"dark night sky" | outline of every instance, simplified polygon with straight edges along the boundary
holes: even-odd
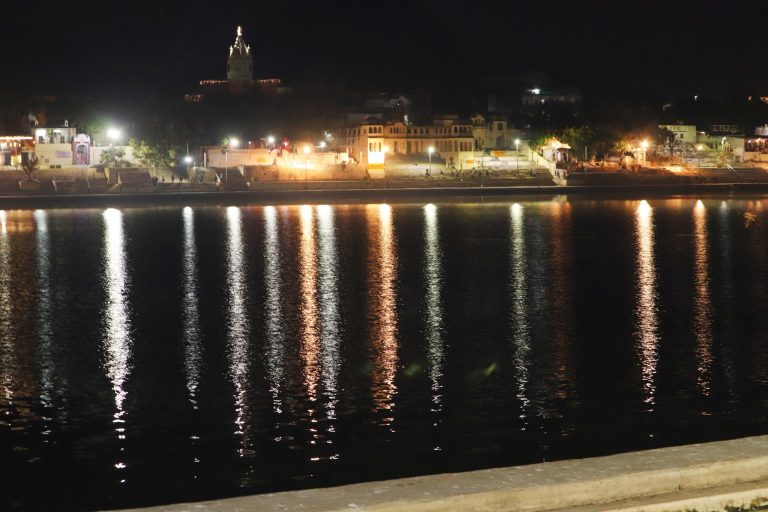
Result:
[[[651,0],[632,2],[589,1],[493,0],[412,0],[388,2],[341,1],[309,2],[213,1],[83,2],[44,2],[40,8],[21,7],[3,12],[1,37],[6,53],[0,90],[7,92],[83,93],[116,97],[149,97],[193,89],[197,79],[224,78],[227,49],[233,39],[235,26],[241,24],[255,54],[256,76],[281,76],[290,82],[313,76],[336,76],[354,84],[374,84],[395,90],[418,86],[472,85],[485,76],[512,77],[523,71],[544,71],[561,84],[581,86],[586,92],[644,93],[662,96],[669,93],[705,93],[748,89],[764,94],[768,88],[768,67],[758,59],[765,30],[763,8],[746,2]]]

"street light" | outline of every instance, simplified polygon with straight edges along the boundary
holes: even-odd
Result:
[[[107,136],[110,140],[110,146],[115,142],[116,142],[120,139],[121,135],[121,130],[115,127],[111,127],[107,129]]]
[[[696,158],[697,174],[701,175],[700,164],[700,160],[701,156],[700,153],[703,149],[703,145],[698,143],[695,147],[697,152],[696,154]]]
[[[228,153],[230,147],[236,148],[239,144],[239,140],[233,137],[224,140],[223,149],[225,156],[225,187],[228,183]]]
[[[327,145],[325,141],[321,141],[319,145],[320,148],[324,150],[326,150],[325,149]]]
[[[387,178],[386,167],[386,156],[389,151],[389,147],[385,144],[382,149],[383,149],[383,159],[382,165],[384,174],[385,182],[385,188],[387,184],[386,180]]]
[[[519,172],[519,149],[520,139],[516,138],[514,141],[515,146],[517,155],[516,156],[516,172],[520,173]]]
[[[190,169],[190,165],[193,161],[193,159],[190,155],[186,155],[184,158],[184,160],[187,164],[188,178],[191,182]]]
[[[431,166],[431,160],[432,154],[435,150],[433,146],[429,146],[428,148],[429,162],[429,175],[431,176],[432,167]]]
[[[310,148],[307,144],[303,147],[303,151],[305,155],[305,189],[309,188],[308,187],[307,173],[308,163],[308,155],[310,152]]]
[[[274,149],[275,138],[271,135],[270,134],[267,138],[268,145],[272,146],[271,147],[271,149]]]

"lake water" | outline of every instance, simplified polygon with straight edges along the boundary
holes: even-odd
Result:
[[[3,475],[1,510],[90,510],[159,504],[562,459],[766,433],[768,415],[768,197],[724,197],[617,200],[585,197],[440,203],[36,210],[0,211],[0,469]]]

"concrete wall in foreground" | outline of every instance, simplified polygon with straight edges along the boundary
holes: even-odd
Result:
[[[251,510],[320,512],[353,510],[422,512],[431,511],[543,511],[653,497],[656,504],[678,500],[672,507],[614,508],[622,510],[678,510],[693,509],[678,499],[682,493],[692,496],[711,493],[713,488],[739,487],[743,499],[763,503],[768,502],[768,482],[758,483],[768,479],[768,435],[727,441],[634,452],[604,457],[562,461],[460,473],[437,475],[351,485],[332,488],[259,495],[190,504],[167,505],[143,510],[170,512],[194,510],[200,512],[229,512]]]

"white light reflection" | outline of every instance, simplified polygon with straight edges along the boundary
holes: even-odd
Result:
[[[710,370],[712,362],[712,331],[711,318],[712,310],[710,300],[707,218],[707,211],[700,199],[696,204],[693,211],[695,230],[695,259],[694,263],[695,279],[695,331],[697,340],[698,382],[699,388],[704,396],[709,395],[710,389]]]
[[[300,355],[304,366],[303,370],[308,399],[314,403],[318,397],[318,387],[320,376],[320,365],[319,354],[320,350],[319,327],[319,319],[317,303],[317,272],[315,238],[312,207],[303,204],[300,208],[300,225],[301,235],[300,244],[301,310],[301,340]]]
[[[265,315],[267,343],[267,359],[266,364],[274,412],[282,414],[282,404],[280,396],[280,390],[283,380],[283,371],[282,363],[284,355],[284,348],[285,336],[283,323],[282,296],[282,289],[278,229],[276,209],[272,206],[267,206],[264,210],[265,233],[264,252],[265,265],[264,270],[264,278],[266,298],[265,303]]]
[[[37,332],[39,343],[38,347],[41,370],[41,402],[46,407],[51,407],[53,395],[56,391],[61,392],[60,386],[55,386],[54,377],[53,330],[51,323],[53,318],[51,302],[50,269],[49,237],[47,221],[47,212],[43,210],[35,210],[34,217],[36,228],[36,247],[35,256],[36,260],[37,296]]]
[[[442,385],[441,381],[444,370],[444,333],[442,299],[442,267],[437,213],[437,207],[433,204],[428,204],[423,207],[424,217],[424,239],[426,295],[425,299],[426,317],[426,338],[428,350],[429,375],[431,383],[433,412],[439,412],[442,408]]]
[[[339,353],[340,334],[339,327],[338,268],[337,262],[335,229],[333,213],[333,209],[327,205],[317,206],[319,241],[319,276],[320,334],[322,369],[322,377],[326,402],[326,413],[329,420],[333,420],[336,415],[336,408],[338,387],[337,382],[340,362]]]
[[[227,284],[228,298],[227,309],[228,317],[227,326],[229,351],[230,377],[235,388],[235,394],[234,398],[236,411],[235,423],[236,429],[235,434],[243,436],[239,453],[242,457],[248,453],[246,447],[249,442],[247,438],[248,423],[247,382],[249,369],[248,344],[250,330],[245,301],[246,293],[246,273],[243,247],[241,210],[237,207],[228,207],[226,211],[227,223]]]
[[[124,421],[124,410],[123,406],[126,396],[124,385],[130,370],[129,364],[132,338],[131,340],[128,300],[128,284],[124,234],[123,215],[120,210],[110,208],[103,212],[104,228],[104,253],[105,263],[103,280],[106,291],[107,302],[104,309],[104,340],[106,373],[112,384],[116,409],[113,422],[117,425],[118,438],[124,439],[124,429],[121,425]]]
[[[201,334],[199,320],[198,287],[197,277],[198,269],[198,263],[194,224],[194,214],[193,209],[187,206],[183,210],[183,321],[185,352],[185,368],[187,379],[187,388],[190,402],[194,409],[198,408],[196,394],[200,379],[202,359]]]
[[[514,355],[514,363],[517,380],[517,396],[521,403],[521,417],[526,418],[526,410],[530,401],[527,395],[527,389],[529,378],[530,352],[530,326],[528,322],[528,301],[527,266],[525,246],[524,215],[523,207],[516,202],[510,208],[511,268],[512,272],[511,287],[512,316]]]
[[[635,214],[635,232],[637,249],[636,272],[637,291],[636,318],[636,335],[638,339],[642,373],[644,401],[652,406],[655,400],[655,378],[658,356],[658,318],[657,305],[656,274],[654,258],[654,239],[653,210],[644,199],[637,208]]]
[[[17,366],[14,344],[12,300],[11,293],[11,265],[10,244],[7,231],[7,215],[5,210],[0,210],[0,257],[0,385],[2,385],[3,397],[6,406],[12,405],[16,386],[14,373]]]
[[[372,347],[374,360],[373,379],[373,391],[374,403],[379,410],[391,410],[394,406],[394,398],[397,392],[395,381],[398,359],[397,320],[397,293],[396,289],[397,261],[391,206],[385,204],[367,206],[369,244],[371,248],[368,259],[369,293],[368,301],[375,318],[372,323]],[[395,420],[390,416],[383,421],[389,426]]]

